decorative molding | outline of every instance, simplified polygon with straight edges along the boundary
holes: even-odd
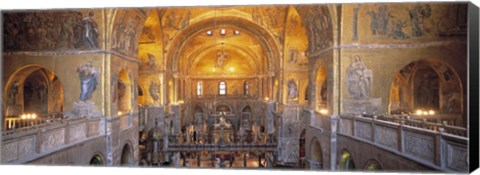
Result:
[[[455,40],[443,41],[435,41],[419,43],[412,43],[384,44],[344,44],[336,46],[331,46],[313,53],[307,53],[307,56],[309,59],[316,58],[321,55],[327,52],[332,50],[343,49],[380,49],[401,48],[419,48],[428,47],[441,46],[453,44],[464,43],[466,44],[466,42],[462,42],[462,40],[461,40],[453,39]]]
[[[97,50],[77,51],[79,50],[61,51],[23,51],[7,52],[3,52],[4,57],[5,56],[15,55],[36,56],[65,56],[76,55],[95,54],[111,54],[117,56],[126,60],[129,61],[135,62],[139,64],[141,63],[140,58],[125,55],[119,52],[111,50],[107,50],[95,49]]]

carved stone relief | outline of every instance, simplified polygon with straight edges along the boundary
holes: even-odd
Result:
[[[396,129],[391,128],[378,125],[376,125],[375,128],[375,138],[376,142],[380,144],[391,148],[397,150],[398,148],[398,133]]]
[[[68,139],[69,143],[75,142],[86,138],[86,125],[87,124],[83,123],[75,126],[70,126],[69,129],[69,137]]]
[[[21,157],[33,154],[35,149],[34,144],[34,138],[33,136],[22,140],[18,142],[19,144],[18,157],[21,158]]]
[[[352,129],[353,125],[353,124],[352,120],[346,119],[344,119],[340,118],[339,120],[340,126],[339,133],[347,135],[353,135]]]
[[[48,133],[44,133],[46,134],[42,136],[41,152],[47,151],[55,148],[60,146],[64,144],[65,133],[63,129],[58,130],[52,131]]]
[[[87,138],[88,137],[95,136],[99,134],[99,123],[97,122],[88,122]]]
[[[356,136],[367,140],[371,140],[371,136],[372,128],[371,124],[358,121],[355,121],[355,130]]]
[[[461,147],[456,145],[447,143],[447,166],[452,169],[459,171],[468,171],[469,167],[469,156],[468,151],[465,147]]]
[[[2,147],[2,163],[5,162],[9,162],[18,159],[18,142],[11,142],[13,143],[3,144]]]
[[[414,156],[418,157],[430,162],[433,162],[434,156],[434,138],[431,136],[421,134],[408,131],[405,131],[405,137],[404,135],[405,143],[405,151],[411,155]]]

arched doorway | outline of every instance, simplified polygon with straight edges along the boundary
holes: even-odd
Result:
[[[322,149],[320,143],[318,139],[316,139],[312,141],[311,151],[310,153],[311,159],[309,163],[309,165],[310,169],[322,169],[323,167],[323,157]]]
[[[461,82],[456,72],[449,65],[437,61],[421,60],[419,61],[411,62],[398,72],[393,79],[390,89],[390,97],[389,110],[391,114],[399,114],[404,113],[416,115],[429,115],[428,118],[434,122],[441,121],[459,125],[460,123],[464,122],[466,116],[462,116],[464,112],[464,97]],[[441,117],[432,114],[449,114]]]
[[[370,171],[381,170],[383,169],[381,165],[380,166],[379,162],[373,159],[371,159],[367,161],[364,167],[364,169]]]
[[[63,87],[61,82],[54,72],[38,65],[28,65],[17,70],[8,80],[4,88],[4,98],[5,111],[4,115],[6,118],[11,117],[18,117],[22,114],[35,114],[39,117],[46,117],[50,115],[54,115],[56,113],[62,113],[63,111],[64,96]]]
[[[341,170],[347,171],[349,170],[353,170],[355,169],[355,165],[353,159],[353,158],[350,152],[346,150],[345,149],[341,155],[339,163],[340,167],[338,168]]]
[[[121,159],[120,165],[123,166],[129,166],[133,164],[133,159],[132,148],[128,142],[127,144],[125,144],[122,150]]]
[[[104,165],[104,160],[102,156],[98,154],[95,154],[90,160],[89,165],[97,166],[101,166]]]

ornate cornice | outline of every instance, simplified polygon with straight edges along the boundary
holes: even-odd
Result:
[[[116,51],[106,50],[97,49],[95,50],[79,51],[75,50],[61,51],[23,51],[3,52],[4,57],[5,56],[14,55],[37,56],[66,56],[76,55],[97,54],[111,54],[132,62],[140,63],[140,62],[139,58],[125,55],[121,53]]]

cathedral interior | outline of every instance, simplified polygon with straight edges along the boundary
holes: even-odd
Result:
[[[96,8],[90,9],[3,11],[2,82],[3,86],[1,164],[16,164],[92,166],[175,167],[203,168],[264,169],[280,168],[337,171],[373,170],[452,172],[467,172],[469,165],[469,129],[467,105],[468,60],[467,27],[469,4],[465,2],[445,3],[430,3],[417,3],[311,4],[134,8]]]

